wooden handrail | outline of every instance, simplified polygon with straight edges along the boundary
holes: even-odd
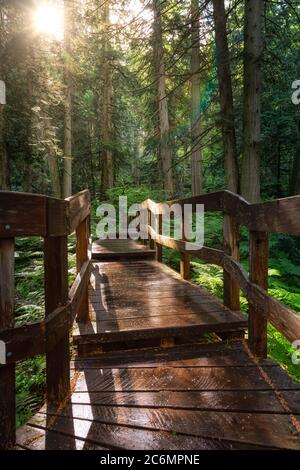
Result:
[[[81,222],[89,216],[90,212],[90,195],[88,190],[85,190],[65,200],[39,195],[6,191],[0,191],[0,238],[9,238],[29,236],[39,236],[43,237],[62,236],[66,236],[74,232]]]
[[[291,235],[300,235],[300,195],[256,204],[251,204],[240,196],[229,191],[222,191],[211,193],[198,196],[157,203],[149,199],[143,202],[143,207],[147,208],[152,212],[158,214],[165,214],[167,205],[169,207],[176,203],[182,206],[186,204],[192,204],[194,212],[197,204],[203,204],[205,212],[221,212],[235,218],[238,223],[245,226],[252,231],[283,233]]]

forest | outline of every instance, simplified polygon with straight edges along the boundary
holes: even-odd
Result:
[[[118,206],[118,196],[127,195],[129,204],[139,203],[148,198],[158,201],[194,196],[226,189],[240,195],[252,203],[300,195],[300,0],[41,0],[0,0],[0,81],[5,84],[6,96],[0,104],[0,189],[66,198],[84,189],[90,189],[92,204],[92,234],[95,238],[96,208],[100,202],[108,201]],[[42,239],[23,238],[16,240],[16,321],[18,325],[44,317]],[[269,258],[269,293],[295,311],[300,312],[300,238],[279,233],[270,237]],[[40,356],[17,364],[17,425],[23,424],[42,404],[45,392],[45,358]],[[291,362],[291,344],[272,326],[268,326],[269,356],[277,361],[296,380],[300,381],[300,367]],[[223,299],[223,269],[192,259],[192,280]],[[205,245],[218,249],[223,245],[223,222],[219,214],[208,214],[205,220]],[[246,230],[241,228],[241,262],[248,269],[249,239]],[[69,284],[76,276],[74,241],[69,239]],[[167,264],[178,270],[180,255],[166,248],[163,256]],[[241,295],[242,311],[247,311],[247,300]]]

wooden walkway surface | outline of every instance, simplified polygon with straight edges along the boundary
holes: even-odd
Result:
[[[79,323],[74,333],[74,342],[80,346],[86,346],[85,351],[93,345],[104,345],[108,343],[125,342],[142,340],[141,347],[148,341],[158,339],[172,339],[182,337],[193,337],[212,332],[226,333],[247,328],[247,318],[239,312],[233,312],[226,308],[204,289],[184,280],[173,270],[162,264],[155,261],[135,261],[118,261],[93,263],[90,292],[90,307],[91,321],[86,324]]]
[[[92,252],[93,250],[93,259],[109,260],[124,259],[150,259],[155,257],[155,251],[146,246],[132,240],[124,240],[118,239],[114,240],[108,239],[110,240],[98,240],[93,243]]]
[[[153,253],[142,260],[143,248],[138,247],[139,255],[134,257],[135,246],[131,245],[129,259],[124,258],[124,244],[116,249],[116,244],[110,253],[109,247],[97,249],[97,259],[102,249],[106,252],[102,260],[93,261],[90,291],[90,307],[91,321],[86,324],[79,323],[74,332],[74,342],[78,348],[78,354],[71,363],[72,384],[70,397],[57,408],[46,404],[17,434],[17,443],[20,449],[175,449],[179,450],[224,449],[300,449],[300,388],[274,363],[268,360],[256,363],[243,340],[220,341],[222,337],[243,333],[247,325],[245,317],[239,312],[230,311],[204,289],[185,281],[171,269],[153,260]],[[200,339],[204,333],[214,333],[214,341],[211,345]]]
[[[111,354],[100,358],[77,359],[71,366],[73,375],[71,400],[58,409],[44,407],[29,423],[17,431],[18,446],[29,449],[190,449],[262,449],[267,448],[300,449],[300,439],[293,422],[300,418],[300,390],[278,366],[266,360],[258,368],[248,355],[242,342],[232,342],[228,344],[188,345],[167,349],[160,348]],[[289,407],[289,413],[283,403]]]

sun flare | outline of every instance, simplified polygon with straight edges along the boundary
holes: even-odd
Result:
[[[54,39],[58,40],[62,40],[63,38],[64,23],[63,18],[63,9],[55,4],[48,3],[44,3],[37,9],[34,15],[34,23],[36,31],[40,34],[44,34],[48,35]]]

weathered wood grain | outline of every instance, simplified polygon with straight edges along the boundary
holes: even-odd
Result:
[[[59,409],[47,404],[33,417],[27,425],[18,431],[17,444],[27,449],[79,449],[98,448],[159,450],[164,449],[249,449],[299,449],[300,441],[288,412],[274,392],[273,386],[282,394],[297,418],[300,407],[300,387],[294,384],[283,371],[270,361],[261,360],[260,365],[272,382],[272,387],[264,378],[254,362],[250,359],[242,342],[225,343],[183,346],[165,350],[160,348],[150,351],[130,351],[125,355],[119,352],[94,359],[81,359],[77,361],[78,370],[71,399]]]
[[[234,218],[226,215],[224,217],[224,253],[225,253],[237,261],[239,261],[239,240],[240,242],[239,226]],[[224,270],[223,276],[224,284],[224,305],[233,311],[240,310],[240,290],[238,282],[232,278],[231,274]]]
[[[68,302],[68,266],[67,243],[67,237],[46,237],[44,243],[45,288],[45,308],[46,316],[52,313],[57,307],[66,305]],[[58,342],[54,346],[46,330],[46,369],[47,397],[50,402],[59,403],[69,393],[70,387],[69,362],[70,362],[69,341],[69,323],[64,324],[64,333]]]
[[[299,450],[300,438],[292,434],[290,416],[273,413],[241,413],[228,411],[224,412],[173,409],[163,408],[127,407],[123,408],[93,405],[92,414],[90,406],[78,404],[72,406],[71,413],[68,407],[61,411],[58,421],[63,416],[71,416],[73,420],[80,419],[92,420],[93,423],[128,426],[142,429],[172,432],[178,434],[206,438],[213,438],[217,436],[221,440],[227,440],[255,445],[259,443],[272,447]],[[46,419],[41,415],[36,415],[35,419]],[[268,429],[272,429],[272,433],[268,433]]]
[[[80,272],[84,265],[88,260],[89,231],[89,221],[87,217],[77,226],[76,231],[76,261],[77,275],[81,276]],[[77,306],[78,310],[76,311],[77,315],[77,320],[83,322],[87,322],[89,319],[89,314],[88,283],[87,274],[89,277],[90,271],[88,268],[85,279],[85,284],[81,282],[82,289],[80,293],[80,301]],[[75,299],[73,299],[73,310],[76,306],[75,303]],[[78,294],[79,292],[77,288]]]
[[[0,238],[8,238],[28,236],[45,236],[47,232],[46,207],[46,197],[41,195],[36,195],[23,193],[19,193],[7,191],[0,191]]]
[[[251,282],[259,286],[266,291],[268,290],[268,261],[269,255],[268,238],[268,234],[264,232],[252,232],[250,234],[250,278]],[[249,306],[249,326],[248,331],[249,345],[253,353],[258,357],[267,357],[267,315],[264,314],[265,310],[262,308],[258,309],[257,305],[250,301]]]
[[[69,234],[73,233],[80,224],[82,222],[90,215],[90,194],[88,190],[85,190],[65,200],[68,202],[68,212],[67,216],[68,224],[68,228]]]
[[[14,327],[15,284],[14,279],[14,239],[0,239],[0,330]],[[5,449],[13,447],[15,443],[15,425],[16,404],[15,397],[16,393],[15,386],[15,364],[0,366],[0,449]]]

